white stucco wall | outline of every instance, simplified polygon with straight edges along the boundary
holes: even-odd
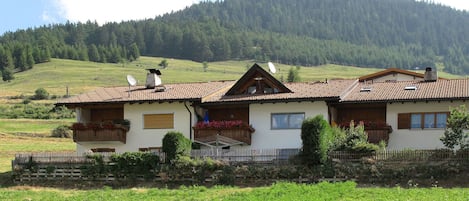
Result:
[[[467,103],[460,101],[456,101],[452,102],[448,101],[439,102],[424,102],[398,103],[388,104],[386,117],[387,121],[392,127],[393,131],[390,136],[388,147],[389,150],[416,149],[429,149],[444,148],[444,146],[439,139],[444,133],[444,129],[397,129],[398,115],[400,113],[439,112],[450,112],[450,107],[456,107],[463,104],[468,105]]]
[[[317,101],[315,102],[300,102],[302,103],[295,102],[291,103],[261,104],[251,104],[249,108],[250,112],[249,117],[250,123],[256,130],[252,136],[252,142],[251,146],[236,147],[239,148],[263,149],[278,148],[299,148],[302,146],[301,137],[301,129],[271,129],[271,113],[305,113],[305,118],[313,117],[321,113],[327,121],[328,117],[328,111],[326,103],[322,101]]]
[[[87,143],[83,145],[77,144],[77,152],[80,153],[86,152],[92,148],[115,148],[117,152],[126,152],[128,151],[133,152],[138,151],[139,148],[158,147],[162,147],[162,140],[165,134],[170,131],[177,131],[182,133],[188,138],[190,138],[189,134],[191,129],[189,113],[183,103],[175,102],[177,103],[156,103],[150,104],[146,103],[142,104],[124,104],[124,118],[130,120],[131,123],[129,132],[127,134],[127,140],[126,144],[114,143]],[[174,129],[143,129],[143,114],[174,114]],[[193,109],[188,102],[187,104],[193,115],[194,115]],[[195,122],[193,118],[193,123]]]

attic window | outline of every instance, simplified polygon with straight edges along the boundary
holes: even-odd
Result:
[[[408,90],[413,90],[413,91],[417,90],[417,87],[415,86],[407,86],[403,89]]]
[[[360,92],[369,92],[373,89],[370,87],[364,87],[360,89]]]

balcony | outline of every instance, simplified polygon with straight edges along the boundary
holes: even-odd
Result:
[[[392,131],[393,130],[389,127],[390,128],[383,128],[365,129],[365,131],[368,136],[368,142],[372,143],[377,144],[381,141],[387,142],[385,143],[388,144],[389,139],[389,135]]]
[[[129,129],[129,128],[125,126],[121,126],[120,124],[100,124],[90,123],[86,124],[76,123],[72,126],[73,134],[73,138],[74,142],[78,143],[87,142],[116,142],[126,144],[126,135]]]
[[[252,134],[255,130],[247,124],[240,121],[225,121],[221,122],[213,122],[205,123],[201,122],[197,124],[194,128],[194,139],[197,141],[212,141],[221,140],[233,145],[236,144],[236,141],[249,145],[251,144],[251,140]],[[221,135],[221,138],[217,137]]]

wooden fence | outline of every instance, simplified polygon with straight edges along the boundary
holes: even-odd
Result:
[[[450,150],[387,150],[385,151],[380,151],[373,153],[363,154],[365,153],[354,153],[335,151],[329,153],[329,157],[333,160],[340,161],[356,162],[360,161],[364,158],[371,159],[376,161],[387,162],[418,162],[441,161],[450,161],[469,162],[469,151],[462,151],[454,152]]]
[[[232,163],[262,163],[283,164],[288,163],[288,159],[298,154],[301,149],[260,149],[256,150],[252,149],[215,149],[203,149],[199,150],[191,150],[191,158],[210,158],[216,160],[221,160],[226,161]]]

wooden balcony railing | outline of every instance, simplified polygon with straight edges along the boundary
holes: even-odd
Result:
[[[126,135],[128,130],[124,128],[103,128],[95,129],[87,128],[85,129],[74,129],[73,132],[73,140],[78,143],[81,142],[86,142],[107,141],[111,141],[120,142],[124,144],[126,143]]]
[[[245,143],[249,145],[251,144],[251,137],[254,130],[251,128],[224,128],[220,129],[212,128],[194,128],[194,138],[197,139],[213,136],[215,136],[218,134],[222,136],[226,137]]]
[[[387,142],[385,143],[388,144],[389,139],[389,135],[392,131],[393,130],[389,127],[384,127],[386,128],[381,128],[365,129],[366,134],[367,132],[368,138],[368,142],[377,144],[381,141]]]

